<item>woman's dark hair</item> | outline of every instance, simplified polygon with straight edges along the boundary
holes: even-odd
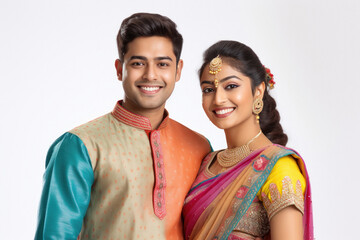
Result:
[[[283,145],[285,146],[288,140],[287,136],[283,131],[280,121],[280,115],[276,108],[276,101],[268,94],[268,82],[266,76],[266,70],[253,50],[247,46],[239,42],[233,41],[219,41],[206,50],[203,57],[203,63],[199,71],[199,76],[201,77],[205,67],[210,63],[212,59],[219,55],[223,60],[225,62],[251,79],[251,83],[253,95],[255,91],[255,87],[264,82],[265,84],[265,90],[263,98],[264,105],[261,113],[260,114],[260,126],[262,131],[268,139],[274,143]]]
[[[119,55],[120,60],[123,62],[123,56],[127,53],[128,49],[128,44],[135,39],[139,37],[143,37],[160,36],[168,38],[172,43],[173,47],[173,51],[176,57],[176,62],[178,63],[181,54],[183,41],[182,35],[178,32],[176,28],[176,24],[170,19],[168,17],[157,14],[145,13],[136,13],[127,18],[123,20],[117,36],[117,43]]]

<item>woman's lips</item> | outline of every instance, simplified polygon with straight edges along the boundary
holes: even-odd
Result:
[[[227,108],[215,109],[213,112],[215,113],[216,117],[223,118],[228,116],[236,109],[232,107],[231,108]]]

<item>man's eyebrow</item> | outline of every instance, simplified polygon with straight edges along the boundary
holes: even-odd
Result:
[[[172,58],[171,58],[168,56],[159,56],[161,57],[156,57],[155,60],[166,60],[173,61]]]
[[[232,78],[235,78],[242,81],[242,79],[234,75],[232,75],[227,77],[226,77],[220,80],[219,83],[225,82],[226,81]],[[204,81],[203,82],[202,80],[201,85],[204,84],[214,84],[214,81],[210,81],[206,80]]]
[[[128,59],[131,60],[137,59],[140,60],[147,61],[148,59],[146,57],[142,56],[133,55],[135,56],[132,56]],[[172,58],[171,58],[168,56],[161,56],[153,58],[158,61],[162,60],[166,60],[173,61]]]
[[[139,56],[133,55],[135,56],[132,56],[128,59],[130,60],[137,59],[146,61],[147,59],[147,58],[143,56]]]

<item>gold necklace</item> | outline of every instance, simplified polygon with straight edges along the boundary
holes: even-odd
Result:
[[[252,152],[250,149],[249,144],[254,141],[262,133],[260,129],[259,133],[248,142],[246,144],[239,147],[234,148],[230,149],[226,149],[218,154],[217,156],[217,160],[220,166],[224,168],[227,168],[232,166],[239,162],[245,158]]]

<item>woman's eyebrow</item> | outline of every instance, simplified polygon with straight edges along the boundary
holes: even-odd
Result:
[[[228,76],[220,80],[219,83],[221,83],[233,78],[235,78],[242,81],[242,79],[234,75],[230,75],[232,76]],[[201,82],[201,86],[203,84],[214,84],[214,81],[211,81],[205,80]]]

